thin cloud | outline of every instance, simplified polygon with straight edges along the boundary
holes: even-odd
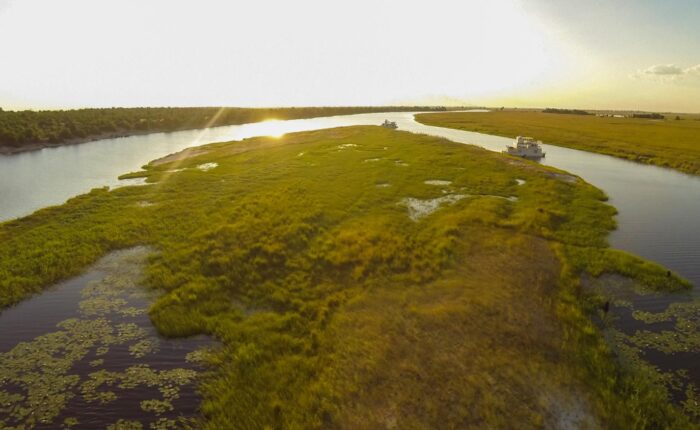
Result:
[[[665,82],[682,80],[688,77],[700,76],[700,64],[699,64],[685,68],[672,64],[661,64],[657,65],[653,65],[643,70],[639,70],[630,77],[637,79],[651,79]]]
[[[684,74],[684,70],[680,67],[673,64],[669,64],[667,65],[654,65],[644,70],[643,73],[648,75],[667,76],[675,76]]]
[[[11,0],[0,0],[0,13],[4,12],[4,10],[8,9],[10,5]]]

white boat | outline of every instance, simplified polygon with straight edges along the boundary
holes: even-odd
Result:
[[[385,121],[380,125],[383,127],[393,129],[397,129],[398,127],[396,122],[387,120],[385,118]]]
[[[541,141],[536,141],[533,137],[518,136],[515,141],[514,145],[506,146],[506,151],[502,152],[512,155],[528,158],[538,159],[546,156],[542,150],[541,146]]]

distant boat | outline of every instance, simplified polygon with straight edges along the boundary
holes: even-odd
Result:
[[[539,159],[545,157],[545,153],[541,150],[541,141],[537,141],[531,137],[518,136],[515,141],[514,145],[506,146],[506,151],[502,151],[505,153],[526,158]]]
[[[397,123],[393,121],[390,121],[385,119],[385,121],[380,125],[383,127],[391,129],[397,129],[398,127]]]

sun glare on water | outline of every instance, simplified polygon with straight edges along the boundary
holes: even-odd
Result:
[[[266,120],[259,123],[255,124],[256,131],[262,136],[267,136],[277,138],[284,136],[289,130],[284,121],[276,120],[272,119],[270,120]]]

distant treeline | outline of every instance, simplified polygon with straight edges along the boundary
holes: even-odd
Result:
[[[586,115],[590,115],[592,114],[588,112],[583,110],[575,109],[563,109],[551,108],[547,108],[542,111],[545,113],[565,114]]]
[[[424,111],[447,110],[443,107],[393,106],[382,107],[310,107],[288,108],[228,108],[207,107],[185,108],[112,108],[44,111],[4,111],[0,108],[0,146],[19,148],[26,145],[37,144],[57,144],[90,139],[112,134],[125,135],[138,133],[170,131],[239,124],[262,121],[269,119],[294,119],[348,114],[396,111]]]
[[[656,119],[665,119],[665,116],[657,113],[636,113],[634,115],[633,113],[633,118]]]

